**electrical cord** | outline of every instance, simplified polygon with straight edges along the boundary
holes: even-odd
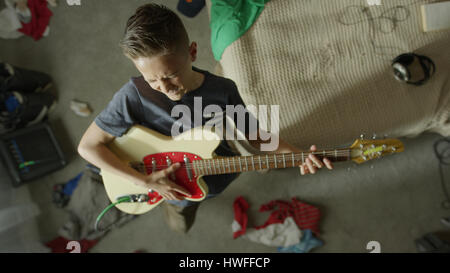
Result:
[[[100,221],[107,212],[114,207],[119,204],[125,202],[132,202],[132,197],[130,196],[126,196],[119,199],[115,202],[106,207],[99,215],[96,220],[95,225],[95,230],[99,232],[102,232],[108,230],[114,223],[110,224],[109,226],[104,229],[100,230],[98,227]]]
[[[446,198],[441,204],[444,209],[450,209],[450,195],[445,183],[444,176],[443,166],[449,166],[450,164],[450,139],[448,136],[447,138],[443,138],[438,140],[434,143],[434,150],[435,154],[439,161],[439,170],[441,182],[442,189]]]
[[[416,1],[406,5],[399,5],[383,10],[381,14],[375,17],[372,13],[371,8],[361,5],[350,5],[345,7],[338,15],[336,19],[338,23],[347,26],[355,25],[367,22],[369,30],[368,32],[369,40],[374,50],[374,53],[379,56],[383,56],[397,54],[396,52],[406,50],[392,46],[382,46],[375,42],[377,32],[384,34],[389,34],[394,32],[400,22],[406,21],[411,15],[410,9],[406,6],[411,6],[424,1]],[[355,12],[363,15],[365,18],[361,19],[357,18],[355,21]],[[391,52],[386,52],[389,48]],[[388,26],[383,28],[383,25]]]

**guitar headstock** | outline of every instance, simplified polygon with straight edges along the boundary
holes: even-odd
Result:
[[[357,139],[350,148],[351,150],[351,156],[352,160],[359,164],[377,158],[390,154],[403,152],[404,148],[403,144],[400,140],[396,139]]]

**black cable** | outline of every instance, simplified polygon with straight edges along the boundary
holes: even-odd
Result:
[[[410,17],[411,13],[407,7],[423,1],[417,1],[410,4],[404,5],[397,5],[391,8],[386,9],[378,16],[373,16],[370,7],[359,5],[350,5],[345,7],[342,12],[338,14],[337,19],[338,23],[347,26],[355,25],[361,23],[367,22],[369,29],[369,40],[373,48],[376,55],[389,55],[396,54],[395,51],[409,51],[397,47],[377,45],[375,41],[377,32],[377,30],[383,34],[391,34],[397,27],[399,22],[405,21]],[[352,10],[364,15],[367,18],[353,20],[354,17],[351,12]],[[382,28],[381,22],[389,22],[390,28],[386,30]],[[391,49],[393,52],[386,53],[386,49]]]
[[[434,150],[435,154],[439,161],[439,170],[441,182],[442,189],[444,193],[446,200],[442,201],[442,204],[441,204],[444,209],[450,209],[450,195],[448,190],[444,179],[444,175],[443,166],[449,166],[450,164],[450,137],[446,137],[448,138],[444,138],[440,139],[434,143]]]

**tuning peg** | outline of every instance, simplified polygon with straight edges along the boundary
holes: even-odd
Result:
[[[374,133],[372,137],[373,140],[375,140],[377,136],[375,133]]]
[[[365,136],[364,134],[361,134],[360,137],[361,140],[363,140]]]

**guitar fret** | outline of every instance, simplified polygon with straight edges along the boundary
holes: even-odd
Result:
[[[276,169],[277,167],[277,158],[276,154],[273,154],[274,158],[275,166]]]
[[[296,166],[295,165],[294,157],[294,153],[291,153],[292,161],[292,167]]]
[[[252,162],[252,166],[253,172],[255,170],[254,161],[254,156],[251,156]]]
[[[261,156],[259,154],[259,165],[260,171],[262,168]]]
[[[213,160],[215,159],[211,160],[211,164],[212,164],[214,170],[214,174],[216,174],[217,173],[215,165],[215,160]]]
[[[205,174],[207,174],[207,172],[205,164],[206,164],[205,160],[202,160],[201,169],[202,167],[202,172]]]
[[[231,170],[230,161],[229,163],[230,158],[227,158],[227,160],[229,172],[231,172]]]
[[[302,164],[304,164],[304,152],[302,152]]]
[[[337,150],[335,148],[335,159],[337,159]]]
[[[210,174],[213,174],[210,160],[208,160],[208,167],[211,172]]]
[[[246,170],[248,170],[248,166],[247,157],[246,156],[244,157],[246,165]]]
[[[233,160],[233,164],[234,172],[236,172],[236,167],[234,157],[231,159]]]
[[[238,158],[240,170],[242,173],[242,169],[241,160],[239,156]]]
[[[225,161],[223,157],[222,159],[222,163],[224,171],[225,174],[226,172]]]
[[[215,164],[217,164],[218,173],[220,173],[218,174],[222,173],[221,169],[220,168],[220,159],[216,158],[215,160]]]
[[[196,161],[194,161],[195,171],[197,175],[198,176],[200,172],[199,165],[198,167],[198,162]]]
[[[270,166],[268,160],[268,156],[266,153],[266,167],[269,168]]]
[[[286,168],[286,164],[285,157],[284,153],[282,154],[283,160],[283,168]]]

